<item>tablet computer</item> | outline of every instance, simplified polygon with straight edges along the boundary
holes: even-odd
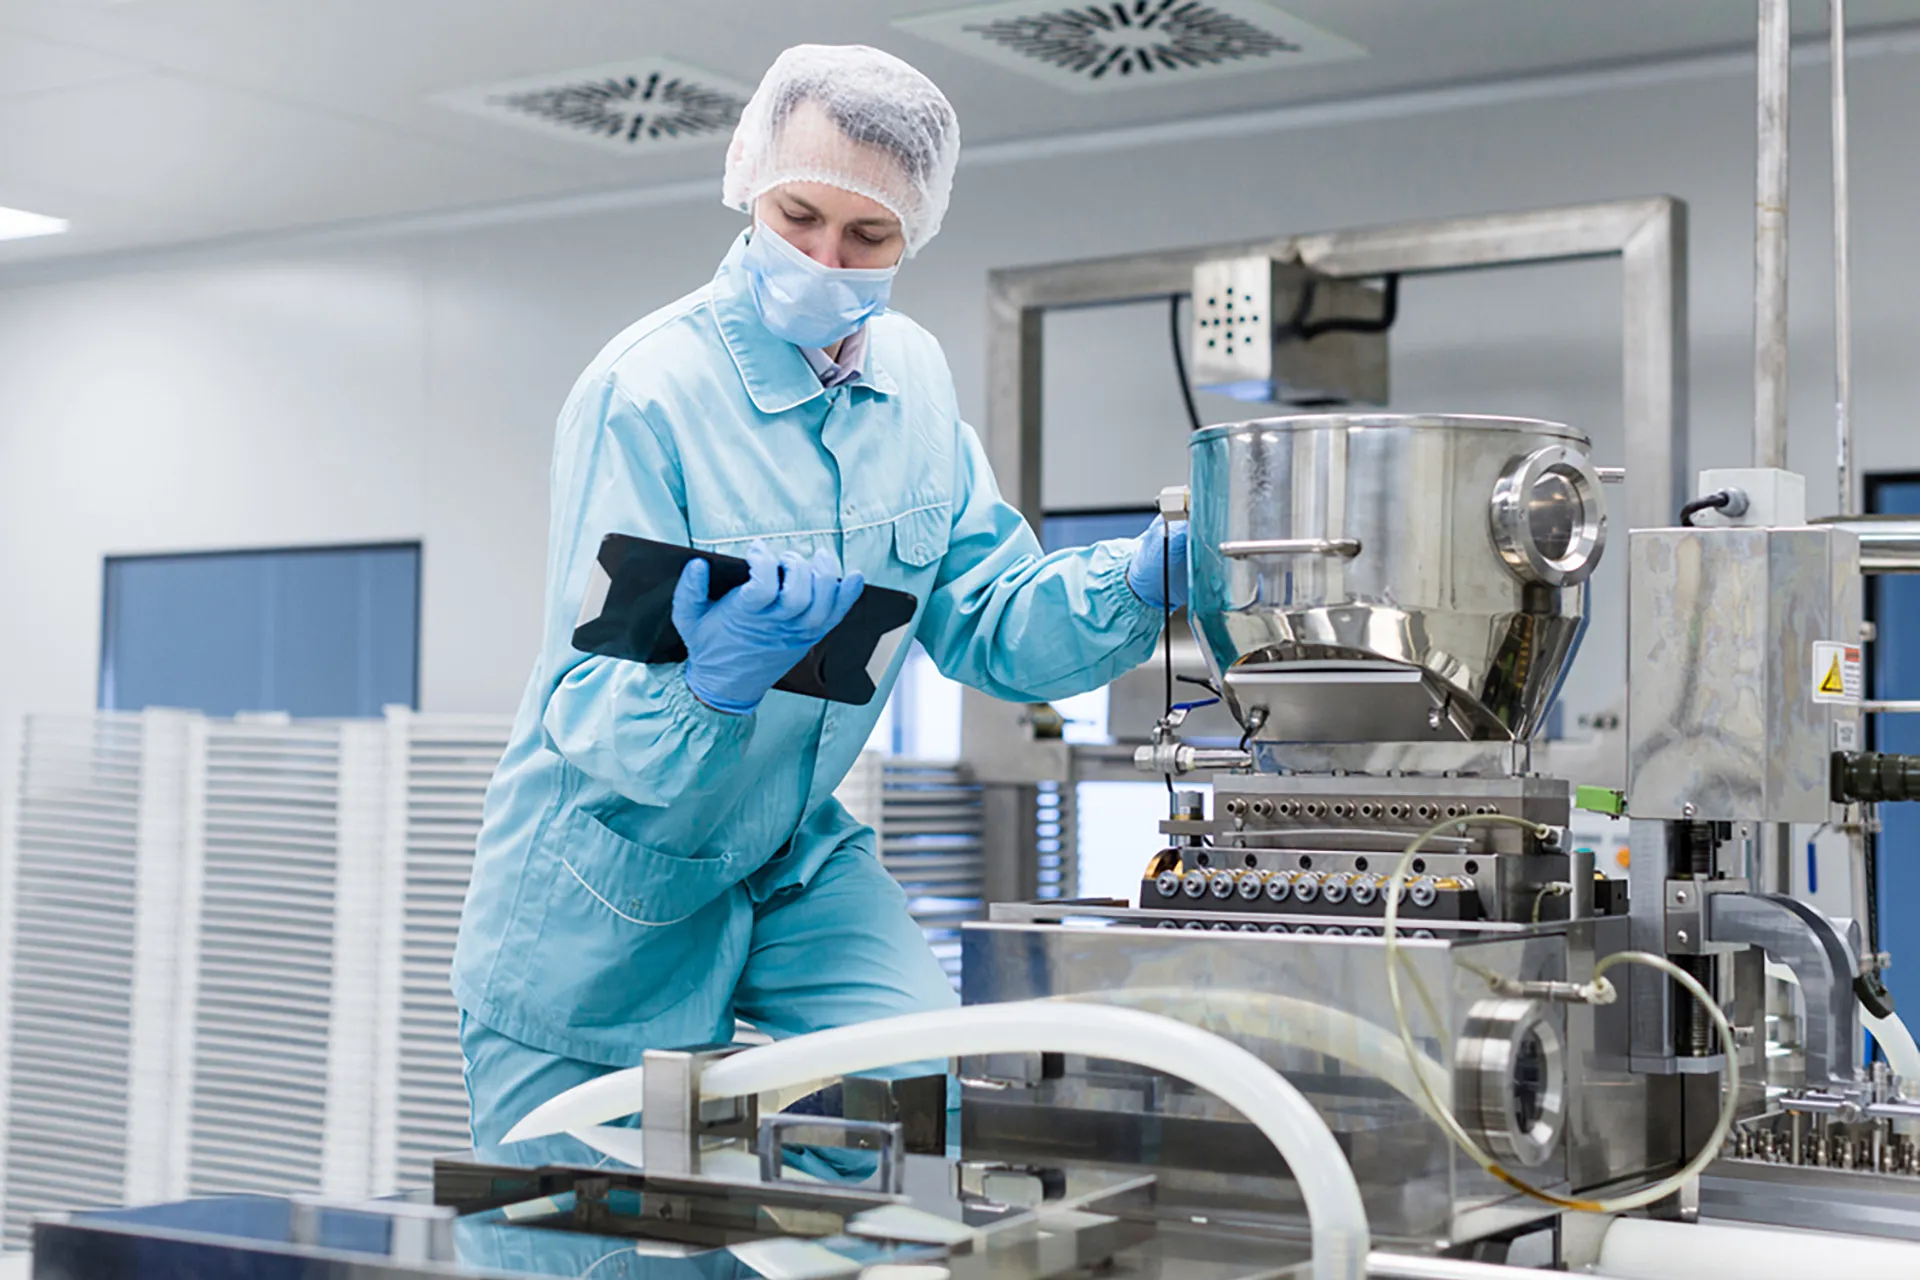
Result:
[[[672,623],[672,597],[684,566],[696,557],[710,564],[710,598],[715,600],[749,580],[747,560],[615,532],[604,537],[571,643],[580,651],[645,663],[672,663],[686,660],[686,645]],[[854,705],[868,704],[917,612],[917,599],[909,593],[868,583],[844,619],[773,686],[777,689]]]

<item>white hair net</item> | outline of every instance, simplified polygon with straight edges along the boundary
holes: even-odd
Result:
[[[742,114],[729,150],[723,182],[723,203],[749,214],[760,195],[786,182],[817,182],[866,196],[899,217],[910,256],[934,237],[947,209],[959,148],[957,117],[947,99],[927,77],[899,58],[867,46],[798,45],[783,52],[770,67]]]

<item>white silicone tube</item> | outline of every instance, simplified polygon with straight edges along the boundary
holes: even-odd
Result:
[[[1359,1188],[1340,1149],[1320,1116],[1293,1086],[1248,1051],[1213,1034],[1169,1018],[1133,1010],[1051,1001],[979,1005],[903,1016],[814,1033],[743,1051],[706,1067],[701,1079],[703,1096],[732,1096],[763,1093],[800,1081],[871,1070],[917,1059],[1000,1053],[1062,1052],[1123,1061],[1184,1079],[1227,1101],[1266,1136],[1286,1161],[1302,1193],[1310,1221],[1314,1280],[1362,1280],[1370,1236]]]
[[[1235,989],[1126,988],[1053,999],[1089,1004],[1118,1006],[1168,1014],[1244,1045],[1260,1041],[1328,1056],[1378,1079],[1424,1109],[1425,1102],[1397,1035],[1392,1030],[1334,1007],[1292,997]],[[1431,1091],[1450,1091],[1450,1077],[1440,1062],[1422,1053],[1417,1059]]]
[[[1693,1280],[1713,1276],[1739,1277],[1743,1280],[1810,1280],[1814,1277],[1845,1277],[1849,1280],[1911,1280],[1920,1274],[1920,1244],[1867,1237],[1719,1223],[1686,1223],[1622,1217],[1607,1228],[1595,1273],[1616,1280]]]
[[[1862,1005],[1860,1015],[1867,1030],[1874,1036],[1894,1074],[1914,1087],[1920,1088],[1920,1048],[1896,1012],[1885,1018],[1878,1018]]]

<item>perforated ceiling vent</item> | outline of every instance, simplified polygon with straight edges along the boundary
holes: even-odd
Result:
[[[633,154],[730,137],[750,93],[749,88],[664,59],[643,59],[611,66],[561,73],[442,94],[435,100],[446,106],[613,151]]]
[[[899,20],[901,28],[970,54],[1083,93],[1365,57],[1364,49],[1258,0],[1121,0],[1100,4],[1048,4],[1043,0],[1019,0]]]

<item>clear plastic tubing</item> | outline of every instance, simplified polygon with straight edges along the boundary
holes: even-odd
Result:
[[[1227,1102],[1258,1128],[1284,1158],[1301,1191],[1312,1229],[1312,1280],[1363,1280],[1370,1235],[1360,1192],[1349,1165],[1319,1114],[1292,1085],[1250,1052],[1215,1035],[1170,1018],[1139,1011],[1050,1001],[979,1005],[903,1016],[818,1032],[743,1051],[714,1063],[702,1072],[702,1096],[717,1097],[756,1094],[823,1077],[869,1071],[919,1059],[1004,1053],[1072,1053],[1125,1062],[1184,1079]]]

